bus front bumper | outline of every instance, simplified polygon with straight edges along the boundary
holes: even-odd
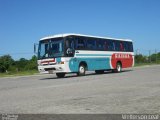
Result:
[[[40,73],[46,73],[53,74],[54,73],[65,72],[64,66],[62,65],[51,65],[47,66],[38,66],[38,69]]]

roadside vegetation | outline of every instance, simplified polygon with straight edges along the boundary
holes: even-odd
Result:
[[[135,55],[135,66],[149,65],[160,64],[160,52],[156,54],[152,54],[149,56],[147,56],[140,54]]]
[[[13,76],[28,75],[32,75],[38,73],[37,66],[37,58],[34,54],[30,60],[28,60],[24,58],[20,58],[19,60],[15,60],[9,55],[2,55],[4,56],[0,56],[0,77],[9,76]],[[135,55],[135,66],[150,65],[156,64],[160,64],[160,52],[156,54],[152,54],[149,56],[147,56],[140,54]]]
[[[31,75],[37,73],[38,73],[37,68],[37,57],[35,55],[33,56],[32,57],[30,60],[28,60],[24,58],[20,58],[19,60],[15,60],[9,55],[3,55],[5,56],[1,56],[0,59],[0,77],[8,76],[12,76],[27,75]]]

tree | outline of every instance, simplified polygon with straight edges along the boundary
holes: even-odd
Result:
[[[10,67],[14,64],[14,61],[10,55],[3,55],[5,56],[1,56],[0,59],[0,72],[6,72],[9,68]]]
[[[26,67],[27,70],[36,70],[37,68],[37,58],[34,54],[34,56],[32,56],[31,61],[30,59]]]
[[[137,54],[139,55],[135,55],[135,62],[138,63],[143,63],[147,61],[147,57],[142,55],[143,54]]]
[[[19,60],[15,62],[15,64],[18,69],[18,70],[22,71],[25,70],[26,67],[29,61],[28,60],[24,58],[20,58]]]
[[[10,72],[20,71],[31,70],[37,70],[37,57],[35,55],[33,56],[32,57],[30,60],[28,60],[24,58],[20,58],[19,60],[15,61],[14,61],[10,55],[3,55],[5,56],[1,56],[0,59],[0,70],[1,74],[3,72],[9,71]]]

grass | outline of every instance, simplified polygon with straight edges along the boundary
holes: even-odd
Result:
[[[134,67],[135,65],[135,67],[139,66],[152,65],[156,65],[160,64],[160,63],[135,63]]]
[[[0,77],[7,77],[20,76],[33,75],[39,72],[36,70],[30,70],[28,71],[24,71],[14,72],[10,72],[10,71],[7,73],[0,73]]]

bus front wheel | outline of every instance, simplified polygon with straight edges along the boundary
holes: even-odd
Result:
[[[65,77],[65,73],[56,73],[56,75],[58,78],[62,78]]]
[[[76,74],[79,76],[84,76],[86,71],[86,69],[85,65],[81,64],[80,64],[78,73]]]

